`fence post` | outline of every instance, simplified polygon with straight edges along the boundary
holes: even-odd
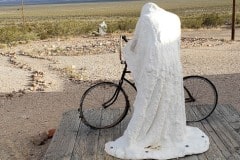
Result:
[[[23,26],[25,26],[25,22],[24,9],[24,5],[23,0],[21,0],[21,6],[22,14]]]
[[[232,8],[233,6],[232,11],[232,27],[231,40],[233,40],[234,42],[235,38],[235,24],[236,16],[235,12],[236,8],[236,0],[233,0],[233,4]]]

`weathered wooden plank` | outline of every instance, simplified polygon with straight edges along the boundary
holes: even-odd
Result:
[[[178,158],[178,159],[183,160],[199,160],[197,155],[188,155],[190,156],[186,156],[182,158]],[[175,160],[177,160],[176,158]]]
[[[103,158],[107,155],[106,154],[104,150],[104,146],[107,140],[110,139],[111,139],[112,135],[111,131],[109,131],[113,129],[111,128],[109,129],[104,129],[100,130],[98,142],[98,149],[96,153],[96,159],[105,159]],[[112,120],[112,113],[110,113],[106,111],[104,111],[102,116],[105,117],[102,121],[102,123],[106,124],[111,118]],[[106,157],[106,159],[110,160],[110,159],[112,160],[112,158]]]
[[[230,156],[231,156],[231,154],[221,140],[218,136],[216,132],[214,130],[209,124],[206,120],[205,120],[201,122],[205,129],[208,133],[210,140],[211,145],[213,143],[215,143],[222,154],[226,159]]]
[[[240,134],[240,116],[239,112],[238,112],[230,105],[219,105],[216,109],[219,113],[223,115],[223,116],[229,124],[236,132]]]
[[[211,138],[212,134],[206,129],[202,122],[197,122],[193,123],[190,123],[190,125],[198,128],[202,130],[209,138],[210,143],[209,150],[201,154],[198,154],[197,156],[199,160],[205,160],[209,159],[209,160],[213,159],[218,158],[224,159],[224,157],[221,152],[218,148],[216,144]],[[199,108],[194,107],[194,109],[193,109],[191,114],[193,114],[190,116],[194,116],[202,114],[201,112],[200,114]]]
[[[120,125],[118,125],[116,126],[108,129],[104,129],[100,130],[100,132],[98,144],[97,157],[98,160],[102,159],[107,160],[113,160],[114,158],[106,153],[104,150],[105,146],[105,143],[110,141],[114,140],[113,136],[119,136],[120,132]],[[117,119],[114,117],[119,117],[120,115],[120,113],[118,109],[114,109],[116,110],[109,110],[105,112],[104,111],[102,117],[107,117],[103,119],[103,121],[109,121],[111,119]],[[106,122],[102,122],[104,123]]]
[[[218,136],[215,132],[207,122],[206,120],[202,120],[201,123],[203,127],[205,132],[208,136],[210,141],[210,147],[208,151],[205,154],[208,160],[209,159],[215,159],[219,158],[224,159],[229,156],[230,156],[230,152],[228,152],[227,148],[226,148],[218,137]],[[195,108],[194,113],[199,115],[201,114],[205,114],[206,112],[205,108],[203,107],[197,109],[196,110]],[[217,146],[220,145],[221,147]]]
[[[221,113],[221,109],[220,112],[219,111],[219,109],[216,109],[216,113],[219,113],[218,115],[221,120],[223,120],[222,123],[223,127],[224,125],[225,130],[228,130],[229,133],[234,140],[236,143],[237,141],[238,147],[240,144],[240,135],[236,132],[237,131],[233,128],[237,126],[232,126],[230,121],[230,124],[227,120],[231,119],[230,118],[226,119],[225,117],[227,116],[223,116],[225,115]],[[237,120],[235,116],[234,120],[232,117],[231,120],[235,121],[233,122],[239,121],[239,119]],[[229,108],[231,108],[230,105]]]
[[[99,130],[97,130],[91,129],[91,128],[84,125],[81,125],[81,128],[79,128],[79,131],[77,136],[73,153],[71,160],[96,160],[96,154],[98,149],[97,146],[99,135]],[[89,120],[95,121],[99,123],[101,123],[100,119],[102,118],[100,117],[95,115],[96,112],[90,112],[88,116],[92,118]]]
[[[121,132],[121,125],[119,124],[113,128],[112,129],[112,134],[113,132],[112,139],[110,140],[115,140],[121,136],[122,135]],[[118,115],[123,113],[123,109],[120,109],[118,113],[117,112]],[[113,160],[121,160],[117,158],[115,158],[111,156]]]
[[[186,117],[187,121],[191,121],[195,120],[196,116],[193,112],[193,107],[190,106],[192,105],[186,105],[185,111],[186,113]]]
[[[211,147],[208,151],[208,153],[207,152],[201,154],[196,155],[192,155],[192,156],[188,158],[192,158],[191,157],[195,159],[202,160],[207,160],[207,158],[206,153],[208,154],[210,151],[211,153],[212,147],[213,146],[214,148],[214,144],[211,144],[211,140],[210,139],[210,144],[211,146],[209,147]],[[206,134],[208,135],[208,134],[205,130],[201,123],[199,122],[195,123],[189,123],[190,126],[196,127],[200,129]],[[191,116],[195,116],[196,114],[192,109],[191,112],[188,114],[191,114]]]
[[[228,157],[227,160],[240,160],[240,157],[239,153],[234,153]]]
[[[45,160],[49,159],[53,159],[90,160],[99,160],[103,159],[110,160],[119,160],[116,158],[114,158],[106,154],[104,150],[104,146],[107,141],[115,140],[117,138],[121,136],[126,128],[131,117],[131,113],[118,125],[116,127],[105,130],[95,130],[91,129],[80,122],[77,111],[70,111],[64,114],[63,118],[59,127],[54,137],[44,158]],[[235,113],[234,109],[228,107],[230,106],[220,106],[208,119],[203,121],[200,123],[194,123],[190,125],[200,128],[209,136],[210,140],[210,147],[208,151],[202,154],[189,156],[178,159],[185,160],[213,160],[218,159],[225,160],[223,159],[231,160],[240,159],[240,151],[239,147],[240,143],[240,135],[238,132],[237,134],[239,113]],[[116,115],[106,113],[102,113],[104,117],[110,118]],[[94,114],[91,116],[93,121],[97,121],[101,124],[101,121],[97,119],[93,112],[90,113]],[[200,114],[197,112],[202,112],[201,110],[195,111],[194,109],[194,114]],[[114,114],[119,114],[119,112],[114,111]]]
[[[240,114],[230,105],[223,106],[221,105],[218,110],[216,111],[220,113],[221,117],[225,119],[227,123],[227,126],[232,128],[235,132],[231,132],[233,137],[234,137],[234,138],[238,143],[239,145],[240,143],[240,136],[237,135],[240,135]]]
[[[113,133],[112,140],[115,140],[121,136],[122,136],[121,127],[122,120],[118,125],[113,128]],[[118,110],[117,115],[122,115],[123,113],[123,109],[119,109],[119,112]],[[115,114],[116,116],[116,113]]]
[[[235,154],[236,156],[239,154],[236,154],[239,148],[240,142],[240,135],[237,133],[235,131],[227,122],[221,114],[220,114],[217,109],[215,112],[213,112],[212,116],[207,120],[208,122],[211,126],[218,136],[219,138],[226,147],[231,154],[231,155]],[[229,158],[228,156],[227,159]]]
[[[206,158],[202,153],[201,156],[200,156],[201,155],[196,156],[198,155],[192,155],[181,158],[181,159],[186,160],[199,160],[199,157],[197,156],[199,156],[201,157],[200,158],[200,160],[202,156],[203,157]],[[185,118],[194,119],[193,117],[195,116],[195,114],[192,108],[188,108],[188,112],[186,113],[187,115],[187,117]],[[189,123],[186,125],[197,127],[199,127],[200,123],[196,124],[197,123]]]
[[[218,115],[221,119],[225,119],[224,123],[222,124],[226,127],[224,128],[229,131],[229,133],[237,144],[237,146],[234,146],[232,151],[231,149],[232,155],[227,159],[240,159],[240,136],[239,132],[240,124],[240,116],[239,112],[238,112],[230,105],[220,105],[219,108],[216,109],[216,113],[220,113]]]
[[[76,110],[72,110],[63,114],[63,117],[59,127],[58,128],[54,136],[46,153],[44,157],[44,160],[51,160],[60,159],[69,160],[71,157],[75,142],[80,122],[79,116],[77,111]]]

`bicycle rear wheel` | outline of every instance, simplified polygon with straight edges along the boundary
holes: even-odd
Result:
[[[118,85],[114,83],[110,82],[103,82],[96,84],[91,87],[87,90],[86,90],[81,99],[80,104],[79,113],[83,123],[90,127],[94,129],[103,129],[112,127],[120,123],[127,114],[129,106],[129,102],[127,96],[122,88]]]
[[[205,77],[197,76],[186,76],[188,77],[184,77],[184,86],[185,106],[187,122],[197,122],[205,119],[210,116],[215,109],[218,101],[218,96],[216,88],[212,82],[206,78]]]

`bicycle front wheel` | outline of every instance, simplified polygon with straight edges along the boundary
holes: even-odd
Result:
[[[81,99],[80,104],[79,113],[83,123],[90,127],[94,129],[100,129],[109,128],[114,126],[121,122],[123,119],[127,114],[129,106],[129,102],[127,96],[122,88],[118,85],[114,83],[110,82],[103,82],[96,84],[91,87],[87,90],[86,90]]]
[[[212,82],[206,78],[205,77],[197,76],[186,76],[188,77],[184,77],[184,86],[185,106],[187,122],[197,122],[205,119],[210,116],[215,109],[218,101],[218,96],[216,88]]]

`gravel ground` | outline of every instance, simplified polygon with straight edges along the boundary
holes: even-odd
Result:
[[[46,131],[57,127],[60,121],[62,113],[70,109],[78,107],[80,98],[82,94],[90,84],[96,81],[106,79],[113,81],[118,80],[123,66],[119,64],[118,49],[118,35],[110,35],[103,37],[80,37],[65,39],[54,39],[43,41],[31,42],[26,44],[22,44],[9,48],[0,49],[0,86],[1,90],[0,97],[0,160],[37,160],[42,158],[51,140],[46,140],[39,144],[39,138],[46,136]],[[216,86],[219,94],[219,103],[224,104],[230,104],[240,111],[240,74],[239,70],[240,66],[240,33],[238,28],[236,31],[236,42],[229,41],[230,37],[230,30],[224,29],[212,29],[210,30],[183,30],[181,52],[184,75],[203,75],[210,79]]]

